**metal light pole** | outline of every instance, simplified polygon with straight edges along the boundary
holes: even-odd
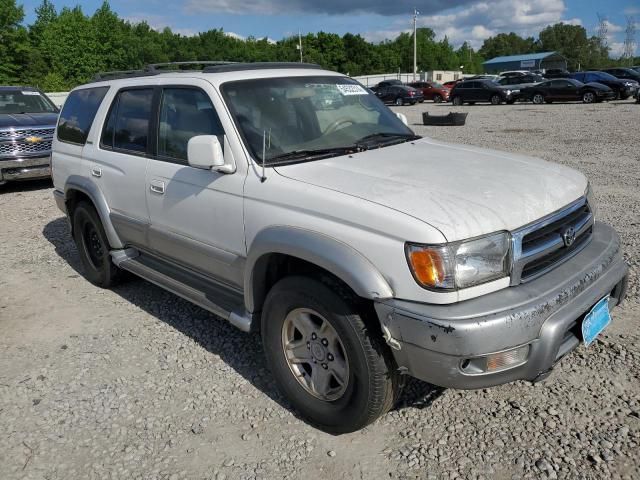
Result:
[[[301,32],[299,29],[299,43],[297,47],[300,53],[300,63],[303,63],[303,53],[301,36]]]
[[[413,37],[414,42],[413,63],[413,81],[416,82],[417,66],[417,15],[420,13],[414,7],[413,24],[413,28],[414,32]]]

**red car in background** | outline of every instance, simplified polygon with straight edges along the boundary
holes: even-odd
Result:
[[[436,82],[424,81],[419,81],[408,83],[407,85],[418,90],[422,92],[425,100],[432,100],[436,103],[447,102],[449,98],[450,89]]]
[[[453,89],[454,86],[462,80],[463,79],[458,79],[456,80],[448,81],[443,83],[443,86],[446,88]]]

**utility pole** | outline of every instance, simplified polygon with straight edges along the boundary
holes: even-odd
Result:
[[[636,27],[635,20],[633,16],[629,15],[626,19],[627,20],[627,24],[625,32],[624,50],[622,55],[622,59],[626,60],[631,66],[634,56],[636,43],[635,39],[636,33]]]
[[[413,81],[416,82],[417,66],[417,17],[419,13],[414,7],[413,24],[413,38],[414,42],[413,63]]]
[[[299,43],[297,47],[300,53],[300,63],[303,63],[303,52],[302,45],[301,32],[299,29]]]

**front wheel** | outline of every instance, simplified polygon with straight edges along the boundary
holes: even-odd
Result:
[[[108,240],[101,221],[95,208],[87,202],[80,202],[73,211],[73,228],[74,238],[84,270],[85,277],[94,285],[104,288],[109,288],[117,282],[122,273],[112,262]]]
[[[596,99],[596,97],[594,93],[590,91],[584,92],[582,99],[583,103],[588,104],[593,103]]]
[[[540,104],[544,103],[545,99],[543,94],[539,93],[535,93],[532,97],[532,102],[535,104]]]
[[[490,101],[492,105],[500,105],[502,102],[502,98],[498,95],[492,95]]]
[[[433,98],[434,103],[441,103],[443,100],[442,96],[438,94],[435,94]]]
[[[399,98],[396,98],[394,103],[395,103],[396,106],[400,106],[404,105],[404,102],[402,98],[398,97]]]
[[[324,430],[333,433],[353,432],[373,422],[392,407],[399,389],[398,376],[389,352],[378,333],[368,327],[359,313],[355,300],[336,293],[340,288],[330,288],[320,281],[305,277],[293,276],[279,281],[270,291],[265,302],[261,324],[262,339],[267,363],[280,390],[304,417]]]
[[[463,101],[461,97],[457,96],[455,96],[454,98],[453,96],[452,102],[454,106],[461,106],[463,105]]]

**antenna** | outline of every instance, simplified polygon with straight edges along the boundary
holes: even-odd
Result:
[[[262,159],[262,175],[260,180],[262,184],[266,181],[265,168],[266,148],[266,130],[263,130],[263,138]]]

